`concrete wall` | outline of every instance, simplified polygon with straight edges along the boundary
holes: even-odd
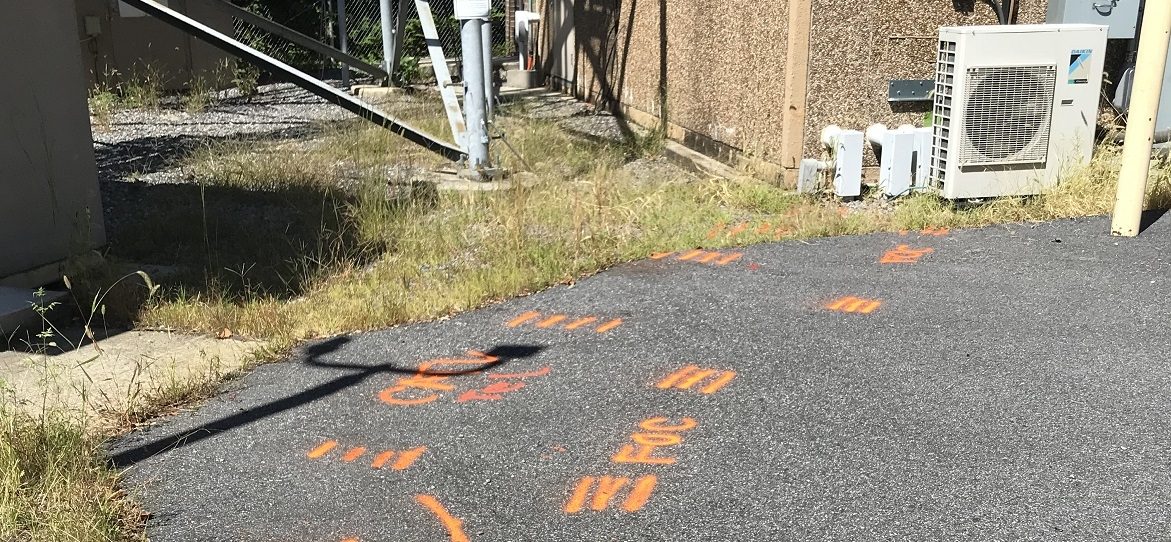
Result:
[[[208,75],[224,60],[230,57],[217,49],[147,16],[127,17],[122,15],[117,0],[74,0],[77,7],[77,24],[83,45],[85,69],[91,83],[99,81],[114,84],[126,78],[141,77],[148,66],[161,77],[164,88],[171,90],[185,88],[196,74]],[[231,36],[233,26],[231,17],[207,4],[205,0],[168,0],[167,5]],[[96,17],[100,25],[100,33],[95,36],[87,35],[85,24],[86,17]],[[120,76],[107,80],[106,76],[115,73]]]
[[[67,2],[12,2],[0,22],[0,66],[8,83],[0,86],[0,257],[0,281],[20,273],[54,264],[76,251],[104,244],[102,215],[86,98],[86,89],[73,6]]]
[[[995,14],[983,0],[779,0],[771,2],[716,0],[709,2],[650,0],[547,0],[543,13],[544,67],[553,83],[605,108],[624,112],[638,124],[655,125],[662,108],[660,80],[666,80],[666,107],[671,136],[720,159],[734,159],[749,155],[782,167],[790,180],[801,157],[818,157],[821,152],[817,139],[822,127],[831,123],[859,130],[874,122],[920,124],[930,104],[893,106],[887,100],[888,82],[893,79],[933,79],[937,28],[952,25],[995,24]],[[1017,19],[1022,23],[1044,22],[1047,0],[1022,0]],[[867,151],[867,165],[874,165],[874,156]],[[571,17],[562,15],[572,3]]]

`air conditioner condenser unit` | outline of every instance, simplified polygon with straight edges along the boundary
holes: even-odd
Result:
[[[932,179],[945,198],[963,199],[1039,193],[1055,184],[1063,170],[1088,162],[1092,154],[1102,78],[1107,34],[1107,26],[1078,24],[945,27],[940,29],[933,114]]]

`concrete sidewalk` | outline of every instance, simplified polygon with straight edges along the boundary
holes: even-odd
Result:
[[[263,366],[200,409],[114,443],[111,457],[127,471],[127,484],[152,514],[147,533],[155,541],[361,540],[448,541],[583,540],[1156,540],[1171,537],[1171,308],[1171,220],[1163,219],[1138,239],[1111,239],[1105,218],[1050,223],[794,241],[732,250],[655,255],[579,282],[442,321],[332,339],[308,345],[286,362]]]

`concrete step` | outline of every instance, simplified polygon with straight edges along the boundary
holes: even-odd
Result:
[[[43,296],[38,297],[35,290],[23,288],[0,286],[0,351],[7,350],[10,341],[13,346],[22,345],[23,341],[43,330],[43,318],[34,307],[36,305],[48,307],[58,304],[43,316],[55,323],[72,314],[72,307],[67,306],[68,292],[45,290]]]

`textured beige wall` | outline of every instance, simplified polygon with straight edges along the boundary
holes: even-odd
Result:
[[[104,244],[102,215],[86,99],[86,89],[73,6],[68,2],[12,2],[0,22],[0,65],[4,66],[6,81],[17,83],[0,85],[0,139],[0,268],[0,279],[62,260],[75,251]]]
[[[994,24],[997,20],[991,8],[980,0],[814,0],[810,39],[810,55],[807,114],[805,126],[805,156],[816,157],[822,152],[818,139],[821,128],[829,124],[860,130],[873,123],[881,122],[891,126],[907,123],[920,125],[929,105],[912,106],[900,112],[888,102],[888,81],[894,79],[933,79],[938,27],[944,26]],[[1046,0],[1022,0],[1018,15],[1019,23],[1043,23],[1047,4]],[[874,156],[867,150],[867,165],[874,165]]]
[[[573,38],[567,41],[576,59],[567,85],[582,96],[612,109],[631,108],[655,115],[659,113],[660,42],[659,10],[666,1],[667,110],[670,122],[689,130],[687,143],[724,158],[736,151],[746,151],[771,162],[786,166],[782,151],[785,69],[789,1],[753,2],[746,0],[722,0],[702,3],[659,0],[549,0],[562,3],[573,1]],[[993,10],[981,0],[812,0],[805,122],[795,133],[802,133],[805,157],[819,157],[818,133],[827,123],[860,130],[877,121],[892,125],[921,122],[928,105],[892,106],[887,100],[887,83],[893,79],[933,79],[937,28],[941,26],[995,24]],[[1021,0],[1018,16],[1019,23],[1044,23],[1047,0]],[[550,34],[558,31],[558,20],[546,11],[545,44],[551,44]],[[546,64],[559,53],[551,46],[546,55]],[[867,165],[874,165],[874,156],[867,151]]]
[[[229,55],[149,16],[133,17],[120,17],[117,1],[111,0],[75,0],[79,30],[83,43],[85,70],[92,84],[114,70],[123,77],[132,76],[147,64],[163,76],[163,84],[169,89],[186,88],[194,74],[207,74]],[[232,35],[232,18],[201,0],[169,0],[168,5],[222,32]],[[85,36],[84,21],[85,16],[99,17],[102,33],[95,37]]]
[[[779,151],[781,134],[781,100],[783,94],[787,14],[785,2],[760,3],[747,0],[728,0],[721,2],[684,2],[661,0],[577,0],[573,12],[576,34],[577,92],[609,108],[619,104],[658,116],[661,110],[660,79],[665,68],[668,119],[671,123],[735,148],[756,151],[766,156]],[[665,26],[660,25],[660,12],[665,11]]]

